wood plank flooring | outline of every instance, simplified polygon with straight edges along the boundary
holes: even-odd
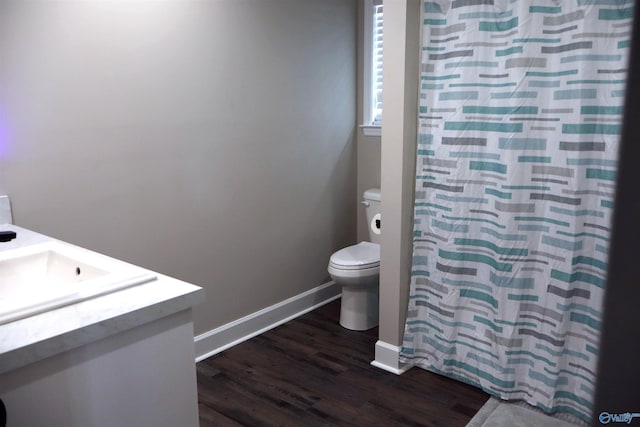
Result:
[[[201,426],[442,426],[447,427],[464,426],[490,397],[478,389],[418,368],[411,369],[400,377],[371,366],[378,328],[363,332],[345,330],[338,324],[340,301],[338,300],[197,364],[199,406]]]

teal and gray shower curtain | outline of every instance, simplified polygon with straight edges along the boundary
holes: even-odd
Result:
[[[503,399],[522,399],[548,412],[564,411],[588,420],[592,403],[616,171],[617,149],[621,127],[627,60],[632,21],[633,0],[444,0],[424,2],[424,15],[412,281],[401,360],[475,385]]]

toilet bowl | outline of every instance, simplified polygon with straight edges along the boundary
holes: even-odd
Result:
[[[361,243],[342,249],[331,256],[328,271],[333,280],[342,287],[342,293],[340,323],[343,327],[353,330],[366,330],[378,325],[379,285],[379,244],[362,241]]]
[[[363,204],[367,207],[367,216],[370,226],[370,233],[371,242],[364,241],[337,251],[331,257],[328,267],[328,271],[331,277],[342,289],[340,324],[347,329],[356,330],[365,330],[378,326],[379,300],[379,285],[380,247],[378,241],[380,233],[380,189],[372,189],[365,192]]]

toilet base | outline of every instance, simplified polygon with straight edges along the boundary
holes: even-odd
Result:
[[[379,287],[376,282],[375,286],[357,287],[343,286],[342,291],[340,321],[341,326],[347,329],[361,331],[370,329],[378,325],[379,321]]]

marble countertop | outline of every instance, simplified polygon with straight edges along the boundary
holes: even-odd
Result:
[[[0,374],[38,361],[43,359],[96,341],[109,336],[190,308],[204,300],[204,290],[199,287],[155,272],[157,280],[91,299],[26,318],[0,325]],[[43,243],[54,239],[14,225],[2,224],[0,230],[14,230],[18,237],[10,242],[0,243],[0,251],[15,249],[34,244]],[[141,271],[149,271],[140,267]]]

